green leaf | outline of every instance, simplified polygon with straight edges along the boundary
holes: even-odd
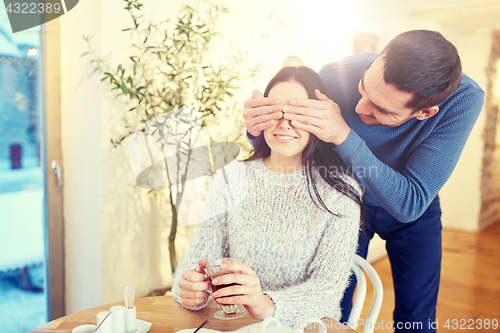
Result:
[[[129,94],[129,90],[126,86],[125,83],[122,83],[120,86],[121,89],[125,95],[128,95]]]

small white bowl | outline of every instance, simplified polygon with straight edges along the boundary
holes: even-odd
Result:
[[[93,333],[97,327],[96,325],[92,325],[88,324],[86,325],[82,325],[75,327],[72,331],[72,333]]]

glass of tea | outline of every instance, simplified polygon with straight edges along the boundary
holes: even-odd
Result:
[[[231,272],[222,270],[220,267],[223,259],[215,259],[217,260],[212,260],[207,263],[206,270],[207,275],[213,293],[220,289],[234,285],[238,285],[237,283],[213,285],[212,280],[220,276],[233,273]],[[228,305],[224,304],[220,304],[216,301],[217,306],[221,309],[214,314],[215,318],[224,320],[235,319],[243,317],[247,312],[244,308],[240,308],[240,304],[232,304]],[[244,259],[235,257],[231,257],[225,258],[231,262],[244,262]]]

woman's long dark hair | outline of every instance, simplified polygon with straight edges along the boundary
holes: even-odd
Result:
[[[328,209],[321,197],[316,186],[316,178],[314,170],[317,170],[321,177],[330,185],[359,204],[361,208],[361,218],[364,215],[363,194],[358,192],[356,189],[345,181],[346,177],[352,177],[355,181],[355,176],[348,169],[336,152],[333,149],[333,144],[324,142],[320,140],[314,135],[310,133],[310,139],[302,154],[302,164],[305,169],[308,188],[311,198],[318,208],[322,208],[335,216],[339,216]],[[316,88],[321,92],[325,94],[326,90],[321,79],[317,73],[308,67],[302,66],[297,67],[286,67],[281,69],[268,84],[263,96],[267,97],[272,87],[278,83],[295,81],[303,86],[306,90],[310,99],[316,99],[314,92]],[[244,161],[250,161],[269,156],[271,151],[262,134],[254,140],[250,157]],[[314,195],[310,192],[312,187]]]

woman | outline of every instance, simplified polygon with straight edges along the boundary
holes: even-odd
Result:
[[[219,277],[216,284],[239,284],[221,289],[212,295],[220,304],[242,304],[255,319],[262,319],[271,316],[287,321],[293,321],[301,317],[328,317],[339,320],[340,314],[340,302],[350,274],[350,264],[357,246],[362,201],[359,186],[355,180],[347,174],[339,157],[332,152],[331,145],[319,140],[312,134],[295,128],[283,117],[275,127],[264,131],[254,144],[252,155],[244,162],[234,162],[216,175],[209,191],[205,212],[208,219],[201,224],[193,238],[189,252],[176,271],[172,292],[175,299],[188,308],[195,310],[206,306],[209,287],[202,274],[192,269],[197,265],[204,269],[207,260],[233,256],[245,258],[245,263],[225,261],[226,270],[235,273]],[[292,99],[315,99],[314,89],[326,92],[319,76],[308,67],[283,67],[268,84],[264,96],[289,104]]]

